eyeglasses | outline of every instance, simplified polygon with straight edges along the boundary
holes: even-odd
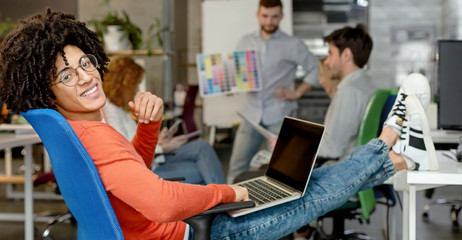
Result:
[[[75,86],[78,83],[79,79],[79,75],[77,71],[77,70],[80,66],[84,71],[88,72],[92,72],[96,70],[98,66],[98,64],[97,60],[95,56],[90,54],[85,54],[87,55],[82,56],[79,61],[79,66],[74,69],[67,67],[58,73],[57,76],[61,79],[51,85],[62,83],[66,86],[71,87]]]

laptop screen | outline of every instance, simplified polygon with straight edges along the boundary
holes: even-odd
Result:
[[[266,175],[294,188],[302,192],[304,192],[307,182],[311,174],[312,169],[314,165],[317,153],[322,137],[324,130],[324,126],[322,125],[288,117],[286,117],[283,123],[267,170]]]

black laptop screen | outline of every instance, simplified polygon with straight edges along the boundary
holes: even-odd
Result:
[[[302,192],[305,190],[305,186],[311,173],[311,171],[314,166],[317,152],[323,135],[324,127],[318,124],[292,118],[286,117],[281,128],[275,148],[272,154],[271,160],[267,170],[266,175],[290,186]]]

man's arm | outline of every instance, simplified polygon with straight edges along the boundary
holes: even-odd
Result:
[[[305,75],[301,84],[293,91],[287,88],[282,86],[278,86],[279,91],[274,96],[282,101],[289,100],[296,100],[303,96],[307,92],[312,90],[315,86],[319,86],[318,75],[318,58],[311,53],[308,49],[306,45],[299,38],[295,44],[294,48],[292,48],[292,57],[293,63],[302,67],[305,72]]]
[[[306,82],[302,82],[294,91],[282,86],[278,86],[279,91],[275,93],[275,97],[279,99],[280,99],[280,101],[292,100],[296,100],[300,98],[307,92],[313,89],[312,85]]]

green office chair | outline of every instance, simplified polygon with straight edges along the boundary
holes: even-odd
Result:
[[[330,212],[318,219],[318,224],[314,238],[317,239],[368,239],[364,233],[345,232],[345,228],[344,223],[346,219],[355,219],[369,223],[371,213],[374,211],[376,203],[376,199],[373,188],[371,188],[357,193],[357,199],[349,201],[335,210]],[[358,133],[357,146],[363,145],[372,139],[378,136],[382,129],[383,123],[394,101],[390,101],[389,97],[394,94],[396,94],[398,90],[378,89],[371,97],[365,111]],[[322,220],[327,217],[333,218],[333,231],[330,235],[325,233],[322,226]]]

